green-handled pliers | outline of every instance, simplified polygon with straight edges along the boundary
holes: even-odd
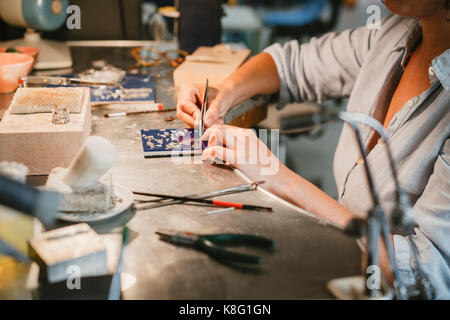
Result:
[[[272,249],[274,246],[274,241],[270,239],[260,236],[245,234],[212,234],[202,235],[189,232],[184,232],[168,230],[160,230],[156,232],[160,237],[161,240],[169,242],[173,244],[193,247],[204,252],[217,259],[235,263],[257,264],[261,263],[262,258],[257,256],[226,250],[223,246],[243,245],[257,247],[265,249]]]

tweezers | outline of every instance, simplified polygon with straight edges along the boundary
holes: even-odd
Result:
[[[198,129],[199,137],[200,139],[203,135],[205,127],[204,121],[204,117],[206,112],[207,106],[207,102],[208,84],[208,79],[206,79],[206,83],[204,95],[202,104],[201,109],[201,115]]]

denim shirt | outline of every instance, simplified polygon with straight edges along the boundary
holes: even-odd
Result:
[[[413,267],[416,263],[411,252],[411,242],[415,244],[419,251],[420,264],[433,285],[438,299],[450,299],[450,57],[450,48],[441,55],[433,59],[429,69],[430,87],[420,95],[410,99],[394,117],[386,128],[395,163],[397,167],[400,185],[407,193],[413,206],[417,227],[414,234],[406,236],[394,235],[394,250],[403,280],[407,283],[414,283]],[[313,38],[309,43],[301,45],[296,41],[287,42],[283,47],[276,43],[265,50],[274,59],[280,78],[280,105],[295,101],[300,102],[305,100],[322,102],[328,99],[349,96],[347,111],[367,114],[382,122],[391,99],[413,50],[421,38],[421,26],[417,20],[398,16],[390,16],[383,20],[380,29],[359,28],[338,33],[329,33],[319,38]],[[339,195],[339,202],[357,215],[364,216],[373,205],[367,184],[363,163],[359,162],[360,155],[353,131],[348,125],[344,125],[334,157],[334,173]],[[369,153],[367,159],[372,172],[375,186],[383,208],[387,214],[391,211],[395,202],[395,188],[388,161],[385,145],[380,141]],[[359,127],[366,148],[375,131],[366,126]]]

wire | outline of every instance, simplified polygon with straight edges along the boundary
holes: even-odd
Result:
[[[388,134],[382,125],[378,121],[371,117],[365,114],[357,113],[350,113],[341,111],[337,114],[342,120],[347,121],[347,120],[360,122],[365,124],[377,131],[386,146],[386,151],[388,156],[388,160],[390,165],[391,173],[393,177],[395,185],[397,190],[399,190],[399,183],[395,164],[390,147]],[[397,200],[399,196],[397,192]]]

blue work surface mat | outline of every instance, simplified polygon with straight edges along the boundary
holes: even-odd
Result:
[[[193,129],[179,129],[159,129],[141,130],[141,136],[144,155],[146,158],[153,157],[166,157],[182,155],[200,155],[203,149],[207,147],[207,141],[202,141],[201,146],[198,135],[198,131]]]

